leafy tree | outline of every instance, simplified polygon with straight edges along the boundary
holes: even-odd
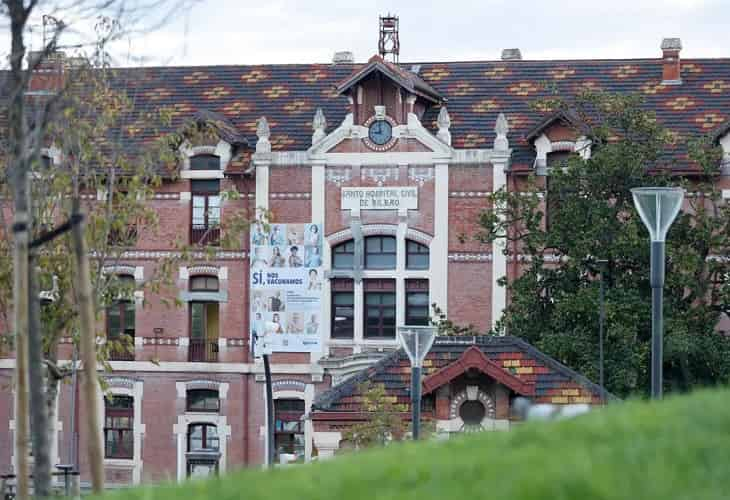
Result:
[[[549,108],[562,111],[576,129],[577,135],[585,135],[592,143],[590,159],[584,160],[575,155],[549,170],[547,188],[541,178],[531,177],[524,192],[494,192],[491,207],[480,214],[478,239],[488,243],[501,236],[508,241],[505,253],[522,261],[520,275],[507,285],[510,301],[498,329],[522,337],[558,360],[597,381],[598,375],[598,336],[599,280],[601,270],[606,288],[605,372],[607,388],[620,396],[648,392],[651,330],[651,292],[649,282],[649,246],[648,235],[633,205],[630,188],[651,185],[678,185],[687,189],[686,206],[671,228],[667,240],[667,277],[665,291],[664,389],[686,391],[694,387],[728,382],[730,375],[730,339],[717,329],[719,319],[730,312],[727,256],[730,249],[730,211],[715,183],[722,154],[708,139],[687,139],[662,127],[637,96],[584,92],[569,101],[556,99],[548,103]],[[697,168],[691,176],[672,175],[673,158],[684,155]],[[543,204],[549,204],[550,229],[545,228]]]
[[[167,136],[160,132],[170,126],[171,110],[137,111],[134,95],[117,89],[123,87],[134,92],[112,68],[107,46],[129,32],[119,21],[158,22],[152,11],[171,3],[179,7],[187,0],[163,0],[133,6],[123,1],[76,0],[42,5],[78,22],[97,18],[93,44],[83,44],[74,58],[64,61],[59,38],[68,26],[58,19],[49,42],[26,60],[25,29],[39,7],[36,1],[2,0],[0,16],[7,17],[11,28],[10,67],[4,89],[8,96],[8,129],[4,133],[0,166],[0,193],[13,203],[11,224],[7,203],[0,212],[0,323],[11,335],[2,335],[3,350],[16,350],[16,449],[19,498],[28,498],[28,391],[33,428],[35,494],[40,497],[50,494],[50,462],[48,437],[54,433],[57,386],[70,372],[69,365],[59,366],[56,349],[61,338],[69,336],[80,344],[86,373],[93,382],[85,384],[89,435],[95,437],[100,426],[96,390],[96,362],[105,364],[110,352],[134,348],[130,339],[95,343],[100,312],[121,296],[130,296],[133,291],[105,269],[120,262],[125,249],[135,245],[137,230],[155,232],[158,216],[144,203],[161,183],[161,167],[174,166],[181,135],[198,133],[195,127]],[[195,253],[180,241],[174,258],[160,260],[153,275],[137,286],[157,291],[170,284],[174,264],[194,258],[207,258],[214,250]],[[57,68],[57,88],[45,95],[26,96],[34,71],[42,64]],[[103,487],[102,450],[99,439],[89,439],[93,489],[98,492]],[[80,218],[83,213],[83,226],[74,224],[70,235],[49,240],[41,248],[29,249],[29,242],[45,236],[59,223]],[[40,309],[37,290],[53,290],[54,302]],[[59,162],[48,165],[43,148],[52,146],[58,153]],[[246,228],[248,217],[229,217],[231,228]],[[240,249],[240,240],[229,230],[223,243]],[[141,136],[133,151],[126,147],[137,135]],[[138,22],[133,28],[145,31]]]
[[[375,446],[383,446],[392,440],[397,441],[403,439],[407,430],[407,423],[403,421],[401,414],[407,411],[406,405],[396,403],[393,397],[388,395],[383,384],[373,384],[369,381],[358,385],[362,400],[362,410],[368,413],[368,420],[351,426],[342,437],[345,441],[357,449]]]

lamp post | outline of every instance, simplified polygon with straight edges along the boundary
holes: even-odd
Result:
[[[604,274],[605,267],[608,263],[608,259],[600,259],[595,262],[599,265],[599,279],[600,283],[599,294],[599,382],[601,389],[601,404],[605,404],[604,390],[604,340],[605,318],[605,297]]]
[[[665,243],[666,235],[670,226],[675,219],[681,207],[684,195],[684,190],[680,188],[668,188],[647,187],[631,189],[635,206],[643,222],[649,231],[651,240],[651,259],[650,282],[652,290],[652,346],[651,369],[651,395],[653,399],[661,399],[663,379],[662,369],[663,357],[663,289],[665,278]]]
[[[432,326],[403,326],[398,328],[398,335],[402,346],[408,355],[411,365],[411,397],[412,419],[412,435],[414,440],[418,440],[420,432],[421,381],[421,370],[422,364],[435,339],[436,327]]]

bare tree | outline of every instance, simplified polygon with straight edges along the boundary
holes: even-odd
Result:
[[[35,493],[39,498],[50,494],[50,460],[45,429],[49,427],[47,396],[54,391],[43,393],[40,332],[39,282],[36,265],[29,265],[31,239],[41,226],[33,217],[31,174],[33,165],[39,163],[40,153],[57,109],[67,90],[72,87],[70,79],[54,94],[34,101],[32,109],[27,106],[27,96],[33,71],[61,49],[60,41],[63,34],[73,32],[73,24],[63,19],[82,23],[97,18],[112,19],[115,27],[126,26],[126,30],[106,30],[107,42],[131,32],[139,32],[158,27],[183,3],[191,3],[195,0],[156,0],[131,2],[122,0],[73,0],[43,3],[38,0],[1,0],[0,16],[7,19],[11,38],[5,93],[8,99],[7,179],[13,200],[12,242],[13,246],[13,325],[16,355],[15,448],[18,499],[28,499],[30,494],[28,457],[29,413],[33,414],[34,481]],[[88,417],[89,446],[88,453],[92,460],[92,487],[97,493],[103,489],[102,444],[97,430],[100,426],[94,321],[95,313],[90,268],[81,222],[83,218],[78,190],[76,189],[69,227],[75,227],[72,247],[76,254],[77,273],[74,287],[77,293],[82,353],[86,375],[86,396],[83,401]],[[41,14],[41,9],[55,18],[53,33],[26,63],[28,30],[31,19]],[[49,379],[56,382],[65,375],[51,360],[47,360]],[[73,45],[81,50],[86,42],[77,30]],[[32,347],[31,364],[29,368],[29,339]],[[29,405],[29,384],[32,389],[32,397]],[[92,36],[93,46],[97,46],[98,39]]]

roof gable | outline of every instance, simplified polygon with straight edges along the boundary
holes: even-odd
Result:
[[[442,373],[446,379],[454,373],[450,371],[443,371],[456,364],[455,373],[464,367],[478,367],[518,394],[525,394],[538,402],[569,403],[585,402],[586,395],[590,395],[591,402],[598,403],[603,398],[615,398],[611,394],[581,375],[517,337],[507,336],[445,337],[437,337],[424,363],[423,373],[430,389],[436,379],[430,380],[431,376]],[[390,354],[373,365],[317,396],[312,405],[313,412],[361,412],[359,386],[366,381],[384,385],[387,393],[401,404],[410,405],[410,366],[405,352],[401,349]]]
[[[421,97],[435,104],[442,102],[445,99],[432,87],[415,74],[387,61],[376,55],[371,58],[367,64],[355,72],[337,86],[337,93],[342,94],[347,92],[354,86],[368,77],[372,74],[378,72],[396,84],[404,88],[411,93]]]
[[[568,112],[564,110],[558,110],[546,116],[533,127],[526,132],[525,137],[527,141],[532,142],[556,123],[564,123],[582,133],[587,132],[586,128],[582,123],[579,117],[573,113]]]
[[[495,362],[486,357],[482,351],[475,346],[471,346],[453,363],[430,375],[423,380],[422,384],[424,394],[430,393],[442,386],[447,384],[459,376],[471,369],[475,369],[484,373],[521,395],[527,396],[534,395],[535,391],[535,387],[518,378],[505,370]]]

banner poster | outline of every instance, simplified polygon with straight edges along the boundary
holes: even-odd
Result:
[[[321,352],[322,298],[323,263],[322,258],[323,233],[321,224],[271,224],[267,227],[257,223],[251,228],[250,290],[251,342],[254,346],[254,356],[260,356],[265,345],[270,352]]]

